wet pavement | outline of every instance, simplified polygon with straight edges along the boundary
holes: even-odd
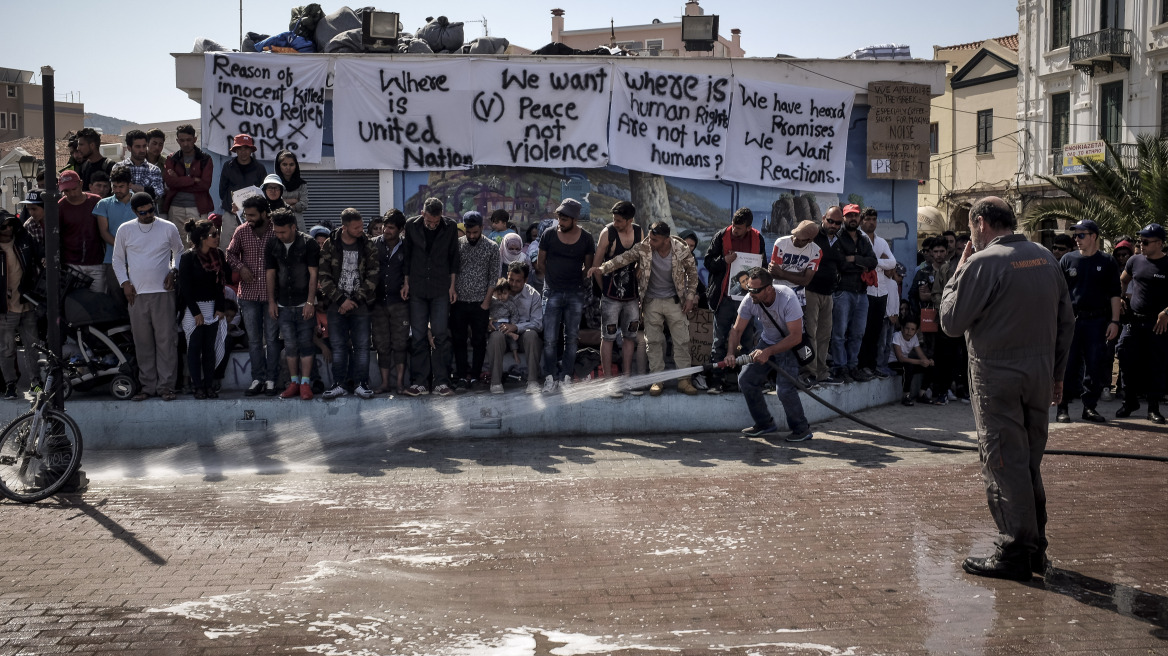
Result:
[[[1168,463],[1051,456],[1044,463],[1054,573],[1028,584],[979,579],[959,570],[965,555],[989,553],[994,535],[975,453],[928,450],[836,420],[815,426],[815,440],[794,444],[728,433],[543,439],[448,438],[382,443],[363,441],[323,446],[314,434],[280,436],[279,450],[251,438],[202,450],[107,452],[85,458],[90,490],[28,506],[1,502],[0,654],[399,654],[515,656],[601,654],[853,654],[1168,654]],[[1128,419],[1101,427],[1079,423],[1054,427],[1050,447],[1168,455],[1168,429]],[[957,404],[939,408],[888,406],[863,413],[872,422],[924,439],[973,444],[970,407]]]

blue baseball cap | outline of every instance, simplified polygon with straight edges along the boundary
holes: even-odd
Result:
[[[1085,230],[1093,233],[1097,235],[1100,233],[1099,228],[1096,222],[1089,219],[1084,219],[1070,228],[1073,230]]]
[[[1144,228],[1138,233],[1140,237],[1164,240],[1168,237],[1164,228],[1160,224],[1152,223]]]

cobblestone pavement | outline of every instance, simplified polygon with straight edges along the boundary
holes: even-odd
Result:
[[[975,453],[928,451],[838,420],[817,426],[814,441],[796,444],[724,434],[550,439],[449,439],[385,444],[362,442],[320,449],[314,434],[282,436],[276,449],[254,438],[197,451],[103,453],[86,459],[90,491],[27,506],[1,502],[0,654],[402,654],[515,656],[601,654],[837,654],[1168,654],[1168,487],[1165,463],[1050,456],[1043,467],[1050,501],[1049,535],[1057,572],[1028,584],[979,579],[960,572],[962,557],[989,552],[993,536]],[[1168,454],[1168,431],[1141,420],[1098,427],[1078,423],[1055,428],[1050,447]],[[866,412],[870,420],[918,436],[972,444],[969,406],[894,408]]]

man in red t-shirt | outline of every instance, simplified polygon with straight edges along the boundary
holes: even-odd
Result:
[[[74,171],[65,171],[60,176],[58,184],[63,196],[58,202],[62,263],[93,278],[90,290],[105,293],[105,272],[104,265],[105,245],[100,235],[97,219],[93,212],[101,197],[81,190],[81,177]]]

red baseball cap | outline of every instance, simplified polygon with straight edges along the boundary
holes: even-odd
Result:
[[[851,204],[844,206],[842,212],[845,216],[849,214],[855,213],[857,214],[861,213],[860,207],[855,204]]]
[[[60,174],[58,181],[58,188],[62,191],[70,190],[81,186],[81,179],[78,173],[72,170],[67,170]]]
[[[233,145],[230,150],[234,152],[241,147],[246,147],[255,149],[254,140],[250,135],[244,134],[239,134],[234,137]]]

